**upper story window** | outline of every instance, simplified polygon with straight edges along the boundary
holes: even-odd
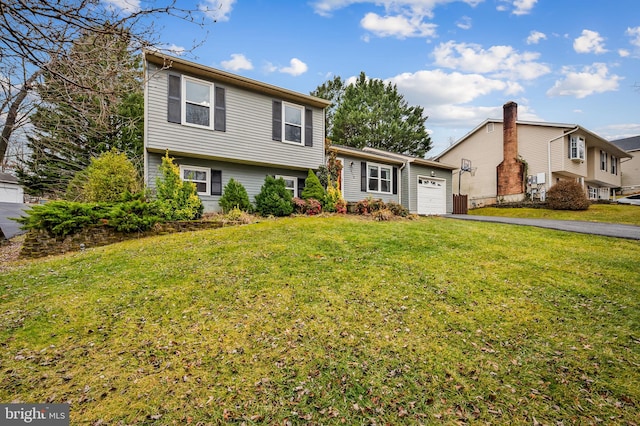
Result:
[[[392,167],[374,164],[369,163],[367,166],[368,184],[368,191],[375,192],[388,193],[392,193]]]
[[[618,174],[618,158],[612,155],[611,158],[611,174],[616,175]]]
[[[570,136],[569,147],[569,158],[573,160],[585,160],[585,138],[578,136]]]
[[[600,170],[605,171],[607,171],[608,161],[608,153],[602,150],[600,150]]]
[[[207,128],[226,132],[226,102],[225,89],[210,82],[180,75],[168,74],[168,121],[170,122]]]
[[[275,140],[305,146],[313,146],[313,113],[311,109],[298,105],[274,99],[272,109],[272,139]]]
[[[209,195],[210,191],[209,185],[211,181],[210,175],[211,171],[209,168],[198,167],[196,166],[180,165],[180,173],[182,180],[187,181],[193,182],[196,186],[197,192],[200,195]]]

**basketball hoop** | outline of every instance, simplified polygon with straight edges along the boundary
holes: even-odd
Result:
[[[461,161],[461,170],[464,171],[471,171],[471,164],[472,166],[471,160],[466,159],[462,158]]]
[[[475,176],[477,168],[478,167],[474,167],[470,169],[470,173],[472,177]]]

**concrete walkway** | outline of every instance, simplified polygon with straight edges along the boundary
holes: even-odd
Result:
[[[465,215],[445,215],[445,217],[462,220],[469,220],[510,224],[547,228],[556,230],[621,238],[640,240],[640,226],[582,221],[539,219],[513,218],[487,216]]]

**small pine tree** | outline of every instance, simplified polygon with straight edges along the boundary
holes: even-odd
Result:
[[[163,158],[160,168],[161,175],[158,179],[156,192],[157,198],[160,204],[160,210],[163,217],[167,220],[192,220],[201,217],[204,209],[203,205],[197,193],[196,187],[194,182],[182,181],[179,168],[169,156],[167,152]]]
[[[289,216],[293,211],[292,194],[287,190],[285,182],[282,178],[276,179],[271,176],[267,176],[259,194],[255,196],[256,211],[261,215],[265,217],[272,216]]]
[[[229,212],[235,208],[245,212],[250,212],[252,208],[246,189],[241,183],[232,178],[231,178],[225,187],[223,193],[218,203],[225,213]]]
[[[320,201],[324,200],[325,196],[325,191],[317,175],[310,169],[309,169],[307,177],[305,181],[305,187],[300,195],[304,199],[308,199],[312,198]]]

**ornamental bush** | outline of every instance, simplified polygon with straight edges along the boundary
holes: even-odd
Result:
[[[244,186],[239,182],[232,178],[231,178],[223,190],[223,194],[218,202],[224,213],[230,212],[231,210],[236,208],[245,212],[251,212],[252,206],[249,200],[248,194]]]
[[[286,184],[282,178],[275,179],[274,177],[268,175],[265,180],[260,192],[255,198],[256,212],[265,217],[272,216],[287,216],[293,212],[292,193],[286,188]]]
[[[47,203],[33,206],[25,212],[26,216],[14,219],[22,225],[22,229],[31,230],[44,230],[56,237],[61,237],[78,232],[84,227],[99,224],[108,216],[109,206],[103,204],[93,203],[83,203],[68,201],[52,201]]]
[[[557,210],[588,210],[590,203],[582,186],[577,182],[573,180],[561,180],[551,187],[547,193],[546,198],[547,206],[552,209]]]
[[[310,169],[309,169],[307,178],[305,180],[305,186],[301,194],[301,198],[306,199],[312,198],[319,201],[324,200],[325,196],[325,191],[317,175]]]
[[[181,220],[191,220],[201,218],[204,207],[197,193],[196,187],[193,182],[185,181],[181,180],[179,167],[175,164],[173,158],[168,157],[168,151],[163,158],[160,170],[161,175],[157,180],[156,194],[160,210],[160,216],[168,221]]]

